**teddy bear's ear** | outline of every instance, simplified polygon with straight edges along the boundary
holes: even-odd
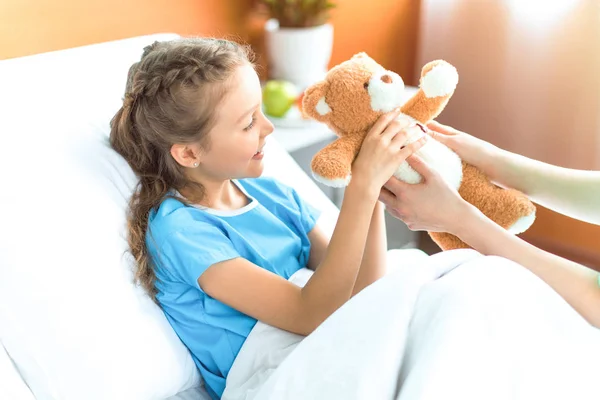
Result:
[[[373,73],[383,68],[365,52],[361,52],[354,55],[351,60],[355,65],[359,65],[363,68]]]
[[[328,81],[322,81],[313,85],[306,89],[302,101],[302,110],[304,114],[318,121],[325,122],[329,119],[331,110],[325,99],[326,90],[328,86]]]
[[[364,52],[358,52],[360,53],[356,53],[352,58],[353,59],[358,59],[367,58],[371,58]]]

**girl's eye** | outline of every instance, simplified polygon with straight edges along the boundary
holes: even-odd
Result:
[[[246,127],[245,126],[244,131],[248,131],[253,128],[254,124],[256,121],[256,117],[253,116],[252,119],[251,123]]]

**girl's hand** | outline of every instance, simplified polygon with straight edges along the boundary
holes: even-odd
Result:
[[[439,174],[431,169],[417,156],[413,155],[406,160],[423,178],[423,182],[419,184],[408,184],[393,177],[382,188],[379,199],[385,204],[389,213],[404,222],[412,230],[425,230],[433,232],[448,232],[454,234],[475,215],[473,206],[462,199],[456,190],[447,184]]]
[[[405,146],[406,139],[411,130],[421,131],[419,127],[413,124],[408,120],[396,120],[400,111],[396,110],[380,117],[367,134],[363,142],[359,153],[352,166],[352,180],[360,182],[370,190],[374,190],[377,194],[389,178],[406,159],[426,143],[427,137],[425,136],[418,140]]]
[[[480,169],[488,175],[493,175],[493,160],[498,157],[501,152],[499,148],[485,141],[453,128],[439,123],[435,121],[431,121],[426,125],[429,129],[429,135],[441,143],[445,145],[457,153],[460,158],[466,162]]]

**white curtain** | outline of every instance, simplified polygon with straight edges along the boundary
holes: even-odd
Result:
[[[455,65],[459,72],[460,80],[454,96],[439,120],[476,135],[509,150],[551,163],[573,168],[600,169],[600,0],[421,0],[422,4],[417,61],[417,69],[430,60],[442,58]]]

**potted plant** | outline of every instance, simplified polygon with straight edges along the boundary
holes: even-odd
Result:
[[[330,16],[329,12],[335,6],[331,1],[325,0],[261,0],[262,5],[270,17],[265,24],[265,42],[269,68],[269,78],[286,80],[292,82],[301,90],[323,78],[327,71],[331,55],[333,43],[333,27],[328,21]]]

